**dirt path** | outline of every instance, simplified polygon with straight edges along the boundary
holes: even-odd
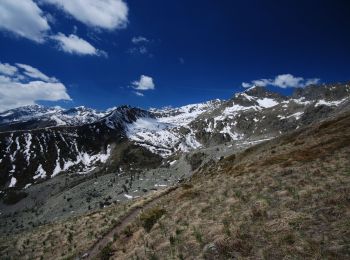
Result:
[[[128,225],[134,221],[141,212],[141,211],[146,210],[156,205],[163,196],[167,195],[178,188],[177,185],[166,190],[153,199],[148,202],[147,201],[144,205],[133,209],[119,221],[117,225],[112,229],[102,238],[93,245],[90,249],[90,250],[83,254],[82,258],[90,260],[91,259],[96,259],[101,250],[109,244],[107,243],[113,242],[113,239],[115,235],[117,235],[125,229]]]

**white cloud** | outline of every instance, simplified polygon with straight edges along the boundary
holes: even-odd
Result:
[[[18,70],[17,67],[11,65],[7,63],[0,63],[0,74],[2,74],[6,75],[11,76],[17,73]]]
[[[247,88],[252,87],[252,84],[246,82],[242,82],[242,87]]]
[[[132,82],[132,87],[137,90],[151,90],[155,89],[155,85],[153,81],[153,78],[148,76],[142,75],[141,75],[140,79],[141,80]]]
[[[133,37],[131,41],[132,41],[133,44],[146,43],[150,41],[146,38],[142,36],[137,36],[139,37]]]
[[[134,91],[134,94],[138,96],[144,96],[144,94],[138,91]]]
[[[316,84],[320,82],[320,78],[313,78],[305,79],[302,77],[296,77],[291,74],[284,74],[276,76],[274,79],[260,79],[251,81],[250,83],[244,82],[242,84],[243,87],[246,88],[254,86],[269,86],[267,85],[283,88],[289,88],[304,87],[311,84]]]
[[[57,79],[53,77],[49,77],[37,69],[29,65],[17,63],[15,64],[20,68],[24,70],[23,73],[27,76],[33,79],[39,79],[48,82],[55,82],[59,81]]]
[[[70,54],[87,55],[107,56],[107,53],[103,51],[96,49],[95,47],[85,40],[73,34],[71,34],[67,36],[61,33],[58,34],[50,37],[50,38],[55,40],[57,41],[59,45],[59,49]]]
[[[126,3],[122,0],[57,0],[41,0],[42,3],[46,3],[53,4],[75,18],[77,20],[89,26],[105,29],[112,30],[116,29],[125,28],[128,22],[128,7]]]
[[[258,80],[254,80],[251,82],[255,85],[260,86],[265,86],[270,85],[272,82],[272,80],[266,79],[262,79]],[[271,83],[270,82],[271,80]]]
[[[43,42],[46,34],[50,29],[48,22],[42,11],[33,0],[23,0],[19,1],[11,0],[0,0],[0,30],[8,31],[22,37],[38,42]]]
[[[17,64],[17,67],[23,69],[23,71],[16,70],[12,74],[6,73],[7,71],[0,70],[0,111],[22,106],[35,104],[38,101],[48,101],[71,100],[70,96],[68,94],[65,86],[55,78],[47,76],[37,69],[25,64]],[[16,67],[8,64],[6,64],[14,68]],[[0,63],[1,68],[4,64]],[[34,79],[41,79],[39,80],[32,80]]]

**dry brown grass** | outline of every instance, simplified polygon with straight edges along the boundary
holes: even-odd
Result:
[[[200,169],[189,184],[164,197],[161,204],[167,212],[153,227],[149,233],[145,232],[141,225],[135,227],[135,235],[120,248],[118,239],[113,245],[115,259],[214,259],[244,258],[257,259],[346,259],[350,257],[350,135],[350,115],[315,127],[307,129],[249,149],[241,154],[229,157],[215,166]]]
[[[120,206],[112,207],[106,210],[98,211],[79,217],[74,217],[68,220],[41,226],[31,231],[24,232],[18,235],[11,237],[1,238],[1,244],[3,247],[1,251],[2,256],[9,256],[13,259],[67,259],[76,257],[78,252],[82,252],[92,246],[94,242],[105,234],[111,227],[115,225],[121,215],[124,214],[128,207],[121,205]]]
[[[6,258],[15,259],[73,259],[85,252],[97,241],[101,238],[118,223],[120,219],[134,209],[140,207],[167,191],[158,191],[145,198],[141,198],[130,202],[116,205],[80,216],[70,218],[66,220],[52,223],[52,224],[43,225],[29,231],[23,232],[17,235],[2,237],[0,235],[0,249],[1,255],[0,259]]]

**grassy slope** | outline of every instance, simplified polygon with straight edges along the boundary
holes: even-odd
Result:
[[[0,259],[74,259],[86,252],[99,240],[113,228],[123,217],[136,208],[140,207],[167,192],[167,190],[155,192],[146,197],[133,200],[129,202],[115,205],[80,216],[72,217],[67,220],[54,222],[50,224],[43,225],[21,233],[10,236],[4,236],[0,235]]]
[[[288,258],[315,258],[344,259],[350,257],[350,113],[337,119],[309,128],[300,130],[293,133],[248,149],[242,153],[225,159],[216,165],[209,165],[201,169],[191,181],[163,199],[160,205],[166,212],[157,222],[149,232],[145,231],[140,220],[133,224],[130,231],[112,244],[111,250],[115,258],[134,259],[140,258],[165,259],[227,259],[232,257],[277,259]]]
[[[232,257],[279,259],[289,256],[289,258],[325,258],[344,259],[350,256],[350,113],[335,120],[297,131],[268,142],[250,148],[239,154],[228,157],[217,164],[208,165],[198,170],[197,174],[180,188],[161,199],[158,206],[142,215],[121,234],[114,238],[114,242],[103,252],[119,259],[204,259],[227,259]],[[115,206],[78,218],[43,226],[26,233],[12,237],[0,238],[0,250],[3,257],[6,251],[15,258],[38,258],[51,259],[64,258],[84,252],[122,216],[133,206]]]

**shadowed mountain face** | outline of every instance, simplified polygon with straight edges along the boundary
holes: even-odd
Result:
[[[255,142],[272,138],[328,117],[349,108],[350,84],[331,84],[330,85],[310,86],[303,89],[296,89],[293,95],[288,97],[272,92],[262,87],[254,87],[237,94],[227,101],[215,100],[204,103],[189,105],[179,108],[153,109],[149,111],[125,106],[101,112],[82,107],[65,110],[58,108],[47,108],[39,106],[32,106],[15,109],[0,113],[0,185],[0,189],[19,188],[51,178],[63,172],[79,173],[98,172],[114,172],[122,169],[155,168],[172,156],[204,147],[209,147],[230,142]]]
[[[47,178],[51,178],[62,172],[70,172],[82,174],[89,172],[96,169],[107,171],[106,167],[108,164],[109,171],[115,171],[124,166],[136,165],[142,167],[157,166],[160,161],[160,157],[146,150],[145,148],[136,146],[127,139],[125,132],[125,125],[134,122],[140,117],[149,116],[148,112],[139,109],[127,107],[119,107],[111,112],[106,116],[93,123],[73,126],[59,126],[30,130],[19,130],[0,133],[0,149],[2,155],[0,161],[0,170],[3,174],[0,175],[0,185],[3,187],[13,187],[22,188],[31,183],[39,182]],[[141,153],[148,159],[142,160],[143,157],[129,156],[127,161],[124,157],[131,148],[135,154]],[[115,159],[108,163],[106,162],[111,156]],[[117,147],[118,152],[118,156],[115,155]]]

